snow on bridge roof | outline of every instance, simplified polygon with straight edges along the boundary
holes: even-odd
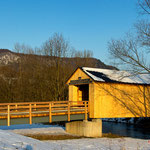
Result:
[[[125,83],[142,84],[150,84],[150,74],[145,74],[133,75],[128,72],[124,71],[113,70],[107,69],[93,68],[85,67],[80,68],[89,76],[95,81],[104,82],[114,82]]]

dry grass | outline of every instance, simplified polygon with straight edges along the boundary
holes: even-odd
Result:
[[[102,137],[111,138],[121,138],[124,137],[116,134],[108,133],[103,133]]]
[[[88,137],[78,136],[66,134],[57,135],[45,134],[25,134],[24,136],[30,137],[36,139],[43,141],[46,140],[62,140],[73,139],[77,139],[86,138]],[[121,138],[123,137],[115,134],[109,133],[104,133],[102,137],[103,139],[103,137],[108,138]]]
[[[36,139],[43,141],[44,140],[60,140],[75,139],[79,139],[84,137],[79,136],[75,136],[66,134],[58,135],[43,134],[25,134],[27,135],[23,135],[26,136]]]

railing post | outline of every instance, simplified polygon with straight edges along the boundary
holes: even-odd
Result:
[[[53,122],[52,121],[52,113],[51,102],[49,104],[49,123]]]
[[[31,126],[32,122],[32,106],[33,105],[29,104],[29,123]]]
[[[68,121],[70,121],[70,102],[68,100]]]
[[[87,102],[85,102],[85,120],[87,120],[88,119],[87,114],[88,110],[87,112]]]
[[[17,111],[18,104],[17,106],[17,104],[15,105],[16,109],[15,111]]]
[[[36,112],[36,102],[34,105],[34,109]]]
[[[10,105],[8,105],[7,114],[7,126],[10,126]]]

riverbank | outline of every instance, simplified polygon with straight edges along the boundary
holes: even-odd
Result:
[[[44,125],[35,125],[31,126],[27,125],[23,125],[27,127],[24,130],[22,125],[22,127],[17,126],[20,128],[18,129],[14,127],[16,126],[11,127],[11,130],[0,130],[0,149],[6,149],[17,150],[15,149],[24,150],[22,149],[31,150],[63,150],[61,149],[70,150],[79,150],[83,149],[88,150],[111,150],[118,150],[122,149],[126,150],[130,149],[135,150],[140,149],[149,150],[150,148],[150,144],[148,138],[147,140],[130,138],[88,138],[61,140],[51,140],[41,141],[28,137],[19,134],[28,133],[32,134],[43,133],[54,135],[60,135],[67,134],[63,128],[59,126],[50,126],[46,125],[44,128]]]

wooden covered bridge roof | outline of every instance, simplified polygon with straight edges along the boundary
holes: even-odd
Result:
[[[145,84],[150,85],[150,74],[139,74],[134,75],[126,71],[122,71],[106,69],[97,68],[83,67],[78,67],[70,77],[68,80],[69,80],[78,69],[80,69],[94,81],[99,82],[106,82],[117,83],[121,83],[138,84]]]

